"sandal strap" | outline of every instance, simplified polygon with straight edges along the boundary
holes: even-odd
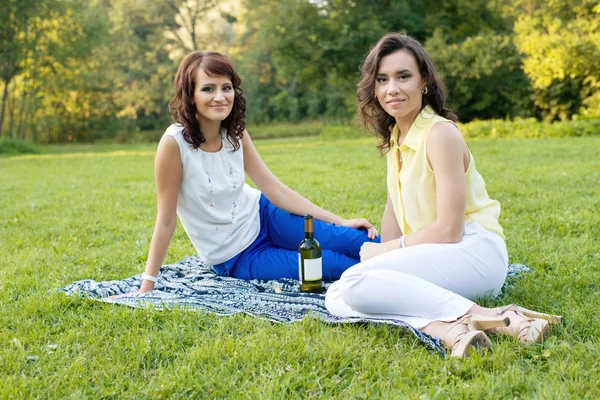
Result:
[[[520,340],[527,335],[529,331],[532,327],[532,323],[534,322],[534,319],[527,319],[522,321],[519,325],[517,335],[519,340]]]
[[[456,328],[461,325],[465,325],[467,326],[467,330],[463,332],[458,333],[453,342],[451,346],[448,347],[453,348],[454,348],[459,341],[468,333],[469,329],[468,329],[468,325],[470,322],[470,316],[463,316],[456,321],[446,332],[443,337],[442,341],[446,343],[446,338],[450,332]]]
[[[451,347],[453,349],[457,346],[460,341],[465,337],[468,332],[469,331],[465,331],[460,333],[455,337],[455,338],[454,342]]]

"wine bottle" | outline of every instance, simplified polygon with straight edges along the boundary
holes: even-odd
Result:
[[[300,289],[301,292],[309,292],[318,293],[322,292],[322,264],[321,247],[319,243],[314,237],[314,221],[312,215],[308,214],[304,215],[305,239],[299,244],[298,251],[298,258]]]

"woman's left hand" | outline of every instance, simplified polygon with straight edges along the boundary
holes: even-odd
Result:
[[[378,243],[366,242],[361,246],[360,253],[360,261],[362,262],[379,255],[387,252],[389,250],[385,244]]]
[[[345,221],[340,225],[344,226],[359,229],[363,229],[367,230],[369,239],[374,239],[379,236],[377,230],[367,219],[361,218],[358,219],[343,220]]]

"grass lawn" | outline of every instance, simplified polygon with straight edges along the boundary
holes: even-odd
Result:
[[[311,318],[291,325],[277,325],[247,316],[219,317],[183,310],[161,311],[133,309],[70,297],[52,291],[78,279],[113,280],[142,272],[155,219],[155,200],[152,165],[155,145],[92,147],[54,147],[39,155],[0,158],[0,399],[9,398],[407,398],[600,398],[600,245],[600,137],[541,140],[470,140],[470,145],[491,197],[500,199],[510,262],[528,264],[534,271],[521,279],[506,298],[487,304],[513,303],[565,316],[565,321],[545,343],[525,346],[509,338],[495,338],[494,354],[462,360],[441,358],[408,335],[388,326],[329,326]],[[256,141],[261,155],[281,180],[321,206],[347,217],[365,217],[379,225],[385,201],[385,163],[369,138],[330,140],[315,138]],[[193,253],[192,245],[179,225],[165,260],[170,263]]]

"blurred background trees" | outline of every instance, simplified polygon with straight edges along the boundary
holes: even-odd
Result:
[[[239,68],[248,102],[248,121],[252,123],[292,122],[308,120],[349,121],[355,114],[354,91],[358,78],[358,67],[368,49],[387,31],[404,31],[421,41],[433,56],[450,89],[450,104],[464,122],[476,119],[531,117],[547,121],[600,118],[600,1],[584,0],[376,0],[184,0],[0,0],[0,136],[14,137],[41,143],[109,139],[163,129],[171,122],[167,107],[177,66],[184,54],[196,49],[213,49],[227,53]]]

